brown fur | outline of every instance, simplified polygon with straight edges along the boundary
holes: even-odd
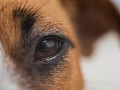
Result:
[[[92,49],[91,48],[95,40],[100,37],[100,36],[111,28],[112,29],[113,28],[119,31],[120,29],[119,27],[120,19],[119,15],[116,10],[110,2],[106,0],[90,0],[92,1],[86,0],[62,0],[62,5],[59,1],[61,0],[51,0],[48,2],[41,0],[28,0],[27,4],[26,1],[22,0],[0,0],[0,42],[2,43],[6,56],[9,56],[16,66],[14,75],[20,74],[19,83],[19,84],[21,88],[26,88],[30,90],[80,90],[82,89],[84,85],[82,75],[79,66],[80,51],[79,40],[77,37],[80,37],[80,43],[81,43],[83,51],[84,54],[88,55],[90,54]],[[33,35],[39,34],[39,35],[52,33],[52,29],[55,29],[55,32],[59,32],[65,35],[71,41],[72,41],[75,46],[75,48],[70,48],[68,52],[64,58],[65,60],[52,69],[51,71],[45,72],[40,71],[36,69],[36,68],[32,62],[31,57],[33,53],[31,50],[32,46],[34,43],[38,38],[36,37],[31,44],[25,44],[31,42],[33,41],[27,38],[25,32],[21,28],[21,24],[24,20],[25,16],[20,13],[23,11],[13,13],[14,9],[18,8],[19,10],[19,7],[24,9],[28,11],[23,13],[28,14],[34,12],[35,16],[36,17],[31,17],[37,19],[35,23],[32,27],[33,31]],[[64,4],[66,7],[66,9],[62,8]],[[79,36],[77,36],[76,31],[78,32]]]
[[[70,49],[68,54],[64,57],[65,61],[61,62],[62,63],[56,66],[58,67],[51,69],[53,70],[46,72],[42,72],[45,70],[40,71],[36,69],[31,60],[32,52],[33,51],[29,52],[29,49],[26,49],[30,46],[26,46],[27,41],[23,31],[21,29],[21,23],[24,19],[24,15],[21,16],[22,11],[17,12],[13,13],[14,9],[18,8],[20,7],[34,12],[36,7],[41,5],[42,0],[39,0],[35,2],[33,0],[29,0],[25,6],[24,7],[25,3],[24,1],[12,0],[14,1],[7,0],[3,0],[5,1],[0,1],[0,28],[0,39],[1,41],[6,55],[10,57],[10,58],[14,63],[16,67],[15,66],[15,71],[14,75],[20,75],[19,81],[19,85],[21,88],[25,88],[31,90],[62,90],[71,90],[69,89],[76,90],[80,90],[83,86],[83,82],[81,73],[79,67],[79,47],[75,33],[68,17],[66,13],[58,1],[53,0],[38,10],[35,14],[39,16],[37,16],[37,21],[33,26],[34,32],[33,33],[34,35],[40,33],[40,34],[44,33],[46,34],[52,32],[49,30],[53,29],[62,33],[74,43],[75,47],[74,49]],[[75,56],[74,53],[78,53]],[[35,29],[34,28],[38,28],[37,30]],[[32,46],[32,43],[29,45]],[[28,14],[25,12],[24,12],[24,13]],[[52,8],[55,7],[57,8]],[[61,29],[56,29],[59,28]]]

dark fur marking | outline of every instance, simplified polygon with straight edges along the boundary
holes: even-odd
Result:
[[[13,17],[14,19],[18,19],[19,20],[21,25],[20,26],[20,27],[24,34],[28,34],[28,33],[32,28],[35,23],[37,18],[36,13],[36,12],[31,9],[27,9],[19,7],[20,8],[15,8],[13,11]]]

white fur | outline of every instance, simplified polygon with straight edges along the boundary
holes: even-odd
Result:
[[[11,75],[10,74],[11,71],[13,72],[15,71],[12,71],[12,69],[7,70],[9,69],[7,69],[7,64],[5,60],[5,57],[3,57],[3,53],[1,49],[1,44],[0,47],[0,90],[19,90],[18,87],[17,83],[14,82],[15,79],[13,77],[13,81],[11,77],[13,76]],[[9,62],[9,61],[8,60],[8,62]],[[9,70],[10,70],[10,71],[9,72]]]

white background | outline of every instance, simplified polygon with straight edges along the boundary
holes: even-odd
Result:
[[[83,74],[85,81],[85,88],[86,86],[85,90],[120,90],[120,38],[117,34],[113,32],[110,32],[106,34],[96,42],[96,44],[94,48],[95,48],[95,50],[93,54],[90,58],[86,58],[84,57],[82,58],[82,62],[81,67],[82,65]]]

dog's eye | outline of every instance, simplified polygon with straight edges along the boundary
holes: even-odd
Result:
[[[41,40],[38,44],[36,48],[35,55],[34,54],[35,59],[39,60],[49,58],[51,58],[58,54],[62,47],[64,42],[63,42],[61,38],[54,36],[48,36],[50,37],[46,37]]]

